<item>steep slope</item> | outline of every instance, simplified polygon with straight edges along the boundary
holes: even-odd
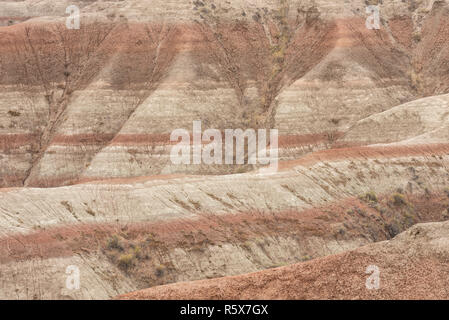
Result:
[[[57,298],[68,296],[75,298],[92,298],[92,292],[99,292],[98,297],[111,296],[161,284],[241,274],[297,262],[350,250],[369,243],[389,239],[416,223],[447,220],[449,216],[447,195],[449,182],[448,161],[449,151],[447,145],[413,147],[366,147],[332,150],[314,153],[300,160],[281,164],[282,171],[268,175],[250,173],[227,176],[165,177],[145,177],[135,180],[113,180],[48,189],[22,188],[2,189],[0,196],[0,258],[1,282],[10,283],[11,272],[15,271],[20,297]],[[79,268],[89,272],[87,282],[82,281],[82,291],[67,292],[63,279],[65,268],[81,259],[89,265],[81,264]],[[103,288],[102,280],[107,273],[117,274],[118,280],[113,290]],[[2,290],[2,298],[16,298],[15,290]],[[49,264],[56,264],[58,277],[54,277],[55,269],[40,269]],[[52,287],[50,293],[37,291],[41,286]],[[33,290],[28,289],[30,280],[37,284]]]
[[[226,166],[174,166],[169,161],[169,134],[180,127],[191,131],[192,121],[201,119],[204,128],[243,128],[265,126],[280,129],[281,159],[294,159],[313,151],[331,148],[340,137],[361,120],[423,96],[448,93],[447,47],[448,9],[445,1],[413,1],[414,5],[395,0],[381,5],[382,22],[380,31],[366,29],[365,3],[356,1],[343,4],[324,1],[292,2],[286,11],[281,2],[268,2],[266,14],[257,3],[235,1],[213,8],[209,1],[200,2],[156,1],[149,10],[143,1],[77,2],[82,10],[83,27],[79,30],[62,30],[65,11],[47,1],[4,2],[1,13],[4,17],[22,14],[33,19],[1,28],[0,57],[2,62],[0,108],[1,185],[5,187],[22,185],[47,187],[72,184],[81,179],[125,178],[147,175],[181,173],[210,174],[239,172],[249,169]],[[267,24],[277,25],[278,35],[265,33]],[[71,50],[72,54],[64,63],[64,48]],[[444,127],[435,135],[444,138]],[[365,142],[371,139],[356,139]]]
[[[449,222],[420,224],[390,240],[370,245],[353,251],[293,265],[240,276],[183,283],[156,287],[120,296],[119,299],[226,299],[230,300],[243,299],[448,299],[449,267],[447,263],[449,252]],[[378,288],[369,290],[366,285],[374,269],[367,270],[368,266],[376,266],[379,277]]]
[[[442,95],[417,100],[392,108],[387,111],[377,114],[371,116],[358,122],[352,127],[348,131],[339,142],[350,144],[372,144],[402,142],[402,144],[425,143],[443,143],[447,141],[449,130],[449,95]]]

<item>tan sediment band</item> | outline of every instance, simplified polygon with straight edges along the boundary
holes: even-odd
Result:
[[[113,235],[125,234],[129,241],[145,239],[149,234],[162,245],[166,248],[187,247],[202,244],[205,238],[209,244],[229,243],[229,233],[232,228],[233,242],[240,243],[260,237],[280,236],[292,234],[301,237],[316,237],[333,239],[333,224],[346,222],[350,225],[356,224],[371,223],[378,229],[380,238],[386,239],[385,231],[379,221],[383,221],[384,217],[367,203],[357,198],[347,198],[328,205],[299,211],[287,210],[276,212],[265,212],[255,209],[249,212],[243,212],[228,214],[199,213],[196,218],[172,219],[164,221],[125,223],[104,222],[100,223],[83,223],[58,225],[26,234],[16,234],[0,238],[0,263],[38,258],[49,258],[70,256],[79,251],[94,251],[104,247],[108,238]],[[419,222],[441,221],[441,211],[446,208],[443,202],[446,194],[433,194],[432,196],[408,195],[407,200],[418,210],[425,208],[419,216]],[[353,217],[348,214],[349,208],[357,208],[365,212],[365,216],[361,217],[357,215]],[[359,231],[355,226],[355,230],[347,230],[352,237],[363,236],[363,226]],[[185,234],[193,234],[192,243],[186,243]],[[389,199],[390,195],[379,195],[379,199]]]

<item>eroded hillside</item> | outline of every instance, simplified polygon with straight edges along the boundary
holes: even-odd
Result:
[[[123,298],[342,298],[447,298],[440,286],[432,287],[436,273],[445,274],[446,228],[449,215],[449,1],[295,1],[277,0],[255,1],[152,1],[150,6],[143,0],[58,2],[28,1],[0,1],[0,275],[1,299],[105,299],[152,287]],[[268,172],[259,164],[174,164],[169,155],[175,142],[170,140],[171,132],[182,127],[192,134],[194,120],[201,120],[202,129],[279,129],[278,171]],[[365,291],[365,268],[371,263],[387,271],[383,291]],[[81,29],[66,28],[66,7],[73,3],[81,9]],[[380,6],[380,29],[367,28],[366,5]],[[67,267],[77,267],[82,280],[78,291],[66,287]],[[416,259],[406,275],[400,259]],[[257,296],[255,285],[265,288],[265,295]],[[344,287],[335,281],[336,274],[346,281]],[[201,295],[191,295],[199,287]]]
[[[71,184],[87,179],[123,178],[147,175],[181,173],[222,174],[251,169],[231,166],[173,165],[169,160],[170,132],[178,128],[192,129],[192,120],[202,119],[204,128],[276,128],[280,130],[281,159],[293,159],[313,151],[331,148],[340,143],[369,143],[372,139],[356,137],[353,127],[360,121],[422,97],[447,93],[448,87],[447,53],[448,9],[442,1],[419,1],[414,6],[396,1],[382,5],[382,24],[379,30],[366,29],[362,1],[340,6],[323,1],[267,3],[268,7],[238,2],[217,5],[207,1],[179,4],[178,18],[173,16],[174,3],[165,1],[158,16],[147,15],[140,1],[128,1],[107,6],[96,2],[82,5],[83,27],[79,30],[66,30],[63,18],[56,17],[56,8],[46,14],[53,19],[36,17],[1,29],[1,128],[1,182],[3,186],[55,186]],[[42,15],[45,1],[39,7],[29,4],[27,17]],[[447,124],[443,118],[432,120],[443,132],[435,142],[442,142]],[[386,129],[382,142],[395,142],[394,126]],[[3,9],[5,17],[15,8],[28,2],[7,3]],[[415,126],[425,126],[425,120],[417,119]],[[443,114],[448,107],[440,106]]]
[[[121,296],[118,299],[225,299],[229,300],[248,299],[409,299],[447,299],[448,271],[447,258],[448,250],[448,223],[438,223],[420,224],[401,234],[394,239],[363,247],[356,250],[303,263],[240,276],[161,286]],[[366,291],[364,274],[366,265],[379,265],[382,287],[378,290]]]
[[[68,294],[64,288],[65,266],[81,263],[90,280],[72,297],[89,298],[92,290],[100,290],[99,297],[110,296],[141,288],[167,283],[240,274],[311,259],[352,249],[368,243],[389,239],[418,222],[443,221],[449,218],[449,202],[447,196],[449,181],[447,144],[433,147],[411,148],[363,147],[316,153],[299,161],[282,164],[283,170],[273,175],[247,173],[229,176],[206,177],[146,178],[139,181],[109,181],[49,189],[18,188],[6,189],[0,194],[1,200],[2,282],[8,288],[12,274],[22,286],[31,281],[36,283],[35,291],[21,292],[20,298],[62,298]],[[107,274],[117,280],[113,292],[99,284]],[[13,298],[16,293],[12,290],[4,290],[4,298]],[[41,271],[29,274],[30,263]]]

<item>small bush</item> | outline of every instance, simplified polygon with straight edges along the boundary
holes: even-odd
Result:
[[[421,40],[421,34],[419,32],[415,32],[413,35],[413,40],[416,42],[420,42]]]
[[[403,195],[399,193],[395,193],[392,197],[392,201],[395,206],[402,206],[407,204],[407,202],[404,196],[405,195]]]
[[[388,233],[390,238],[393,238],[402,231],[401,230],[396,224],[397,223],[391,223],[386,225],[386,230]]]
[[[18,117],[22,114],[21,113],[16,111],[10,110],[9,112],[8,110],[8,115],[9,115],[13,117]]]
[[[136,246],[134,249],[134,255],[137,259],[141,258],[142,254],[141,256],[141,250],[140,246]]]
[[[108,239],[107,247],[110,249],[114,249],[123,250],[123,247],[120,241],[120,240],[117,235],[115,235]]]
[[[360,199],[366,202],[372,202],[377,203],[378,201],[377,195],[372,191],[369,191],[364,195],[360,197]]]
[[[242,245],[243,248],[247,250],[251,251],[251,245],[252,245],[251,241],[247,240],[248,241],[245,241]]]
[[[331,120],[330,118],[330,122],[334,124],[334,125],[338,125],[341,119],[332,118]]]
[[[118,260],[118,266],[124,270],[127,270],[133,266],[134,262],[134,256],[131,254],[124,254],[126,255],[121,255]]]
[[[304,254],[306,255],[302,256],[301,261],[307,261],[311,260],[311,258],[308,254]]]
[[[158,277],[162,277],[164,275],[166,268],[164,265],[157,265],[155,271],[155,275]]]
[[[445,209],[447,210],[443,210],[442,214],[442,218],[445,220],[449,219],[449,208]]]
[[[84,210],[87,211],[85,212],[92,216],[95,216],[96,215],[94,211],[92,209],[88,208]]]
[[[200,202],[192,200],[190,200],[190,202],[194,207],[196,210],[200,210],[201,208]]]
[[[257,238],[256,241],[257,246],[261,247],[262,249],[266,244],[266,243],[264,239]]]
[[[444,192],[449,199],[449,188],[445,188],[444,191]]]
[[[72,206],[69,201],[61,201],[60,203],[71,213],[75,212],[74,211]]]

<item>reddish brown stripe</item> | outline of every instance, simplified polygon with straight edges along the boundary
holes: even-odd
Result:
[[[287,169],[298,165],[309,166],[319,162],[328,161],[335,161],[347,159],[358,159],[381,158],[388,158],[412,156],[430,156],[449,155],[449,144],[430,144],[428,145],[414,145],[402,146],[398,145],[378,146],[366,146],[347,148],[332,149],[315,152],[307,155],[300,159],[296,160],[281,162],[279,167],[282,169]]]
[[[96,134],[87,134],[65,135],[58,135],[52,140],[52,144],[63,145],[78,145],[103,144],[113,139],[114,134],[103,133],[103,134],[100,133]]]
[[[13,148],[18,148],[22,146],[28,145],[36,141],[37,137],[37,135],[29,133],[24,133],[22,134],[4,134],[0,135],[0,150],[5,150]]]
[[[266,236],[281,235],[294,235],[298,237],[317,237],[335,239],[335,231],[332,226],[336,223],[344,222],[351,227],[345,234],[350,238],[367,236],[363,226],[370,225],[372,231],[377,230],[380,241],[388,238],[383,223],[389,223],[388,217],[380,216],[379,212],[358,199],[350,198],[336,203],[318,208],[300,211],[264,212],[259,211],[245,212],[234,214],[199,214],[197,219],[176,219],[165,221],[125,223],[102,223],[62,225],[35,232],[31,234],[8,236],[0,238],[0,263],[25,260],[37,257],[44,258],[70,256],[76,252],[96,250],[104,246],[107,239],[112,235],[118,235],[126,237],[129,241],[146,239],[150,234],[163,248],[184,247],[188,248],[195,245],[203,245],[209,243],[242,243],[250,239]],[[416,211],[421,213],[415,217],[421,222],[441,220],[441,212],[447,208],[444,202],[446,195],[435,194],[422,196],[407,195],[406,199]],[[350,208],[359,208],[364,213],[361,217],[357,212],[348,213]],[[390,195],[385,195],[382,201],[388,201]]]
[[[319,143],[328,142],[333,139],[337,139],[343,135],[343,132],[336,132],[331,136],[327,133],[306,134],[300,135],[283,135],[279,136],[279,147],[291,147],[307,145],[315,144]]]

